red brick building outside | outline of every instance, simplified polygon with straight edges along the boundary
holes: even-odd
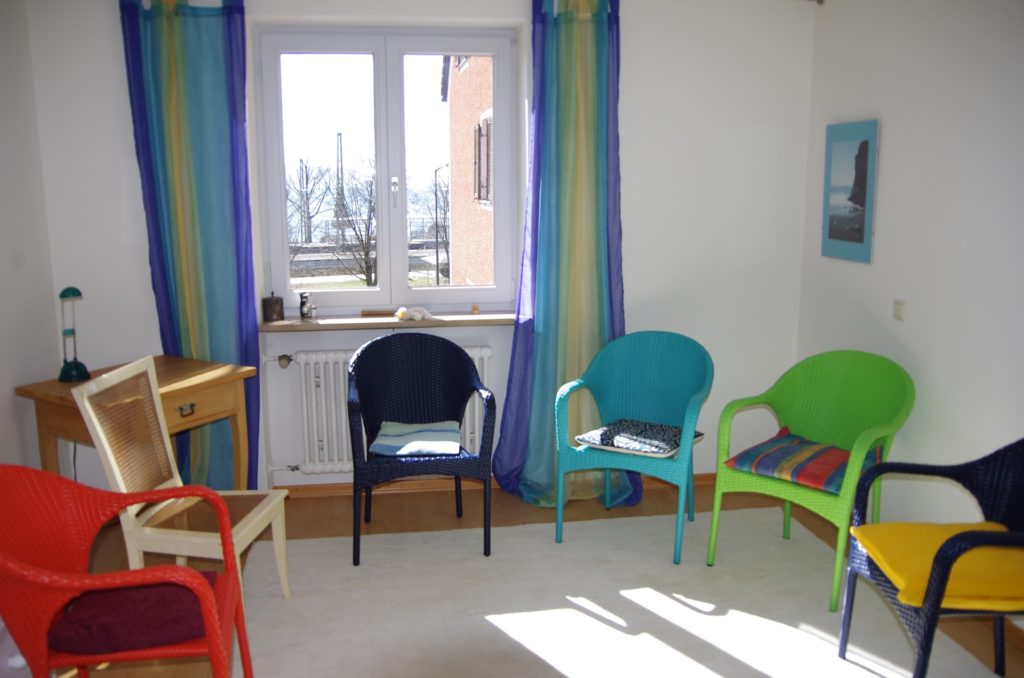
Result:
[[[450,285],[494,285],[493,161],[492,113],[493,109],[493,59],[487,55],[466,57],[452,57],[449,62],[450,141],[451,145],[450,190]]]

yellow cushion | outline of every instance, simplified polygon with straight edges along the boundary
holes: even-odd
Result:
[[[917,608],[922,605],[934,557],[940,547],[949,538],[963,531],[1006,531],[1006,527],[998,523],[990,522],[959,524],[940,524],[885,522],[854,527],[849,530],[898,590],[898,601]],[[976,609],[1007,612],[1024,610],[1024,548],[978,547],[967,552],[955,562],[948,582],[942,607],[952,609]]]

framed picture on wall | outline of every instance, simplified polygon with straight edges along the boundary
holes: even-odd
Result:
[[[829,125],[826,130],[822,234],[822,256],[837,258],[866,263],[871,262],[878,132],[878,119]]]

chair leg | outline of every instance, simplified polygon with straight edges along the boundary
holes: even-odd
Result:
[[[842,611],[841,625],[838,648],[838,656],[842,659],[846,659],[846,652],[849,639],[855,596],[857,573],[848,568],[847,571],[847,578]]]
[[[913,672],[913,678],[925,678],[930,660],[930,653],[934,640],[935,628],[934,625],[929,629],[925,629],[918,648],[915,659],[915,664]]]
[[[1005,664],[1005,615],[997,615],[993,620],[994,646],[994,672],[1000,676],[1005,676],[1006,669]]]
[[[489,478],[485,478],[483,492],[483,511],[484,547],[484,555],[489,556],[491,552],[491,484]]]
[[[828,612],[834,612],[839,609],[839,596],[843,586],[843,570],[846,565],[846,547],[850,540],[850,527],[849,520],[839,526],[839,534],[836,538],[836,560],[833,564],[833,587],[828,598]]]
[[[144,551],[136,547],[134,540],[126,540],[126,550],[129,570],[139,569],[145,566]],[[176,563],[180,565],[184,563]]]
[[[849,519],[838,526],[838,531],[832,585],[829,606],[829,611],[834,612],[838,610],[839,600],[845,563],[846,550],[850,538],[849,533]]]
[[[608,469],[604,469],[604,488],[603,503],[606,510],[610,510],[612,508],[611,491],[611,471]]]
[[[717,542],[717,536],[723,495],[716,483],[716,488],[713,500],[712,517],[709,536],[706,561],[708,566],[714,565]]]
[[[361,491],[358,487],[354,487],[353,492],[353,565],[358,567],[360,560],[360,526]]]
[[[277,570],[283,594],[285,598],[291,598],[291,593],[288,570],[285,513],[283,509],[273,518],[271,525],[273,546]]]
[[[454,476],[454,482],[456,505],[456,514],[460,519],[463,515],[462,492],[461,476]]]
[[[372,492],[372,487],[367,487],[365,490],[365,513],[364,522],[368,524],[371,520]]]
[[[879,522],[881,499],[881,495],[882,483],[880,479],[875,481],[871,489],[871,509],[872,513],[871,522],[875,523]]]
[[[688,506],[688,520],[692,523],[695,519],[695,502],[694,479],[692,460],[688,467],[687,476],[687,482],[688,488],[687,492]]]
[[[243,674],[244,678],[252,678],[254,674],[252,665],[249,642],[244,613],[244,609],[241,604],[236,608],[235,617],[236,634],[239,646],[240,658],[242,664]],[[229,637],[228,642],[231,642]]]
[[[557,469],[556,474],[557,475],[556,482],[557,489],[556,504],[556,515],[555,538],[556,543],[562,543],[563,512],[564,510],[564,474],[561,469]]]
[[[186,566],[188,560],[187,556],[181,555],[175,555],[175,561],[176,565],[182,566]]]
[[[235,551],[236,566],[236,570],[238,577],[239,590],[241,603],[244,608],[244,596],[243,573],[241,558],[241,551]]]
[[[683,535],[684,521],[686,498],[686,482],[679,485],[675,532],[675,537],[673,557],[673,563],[677,565],[681,562],[681,550]]]
[[[791,531],[791,523],[792,503],[786,499],[783,504],[783,539],[790,539]]]

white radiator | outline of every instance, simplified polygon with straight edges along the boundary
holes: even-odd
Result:
[[[351,472],[353,468],[347,405],[348,381],[348,363],[354,350],[326,350],[322,351],[298,351],[292,357],[300,372],[303,444],[304,458],[298,469],[303,473],[310,474]],[[474,396],[468,404],[461,428],[463,448],[473,451],[478,449],[483,417],[482,400]],[[489,365],[492,350],[490,346],[463,346],[473,360],[482,382],[486,385]]]

